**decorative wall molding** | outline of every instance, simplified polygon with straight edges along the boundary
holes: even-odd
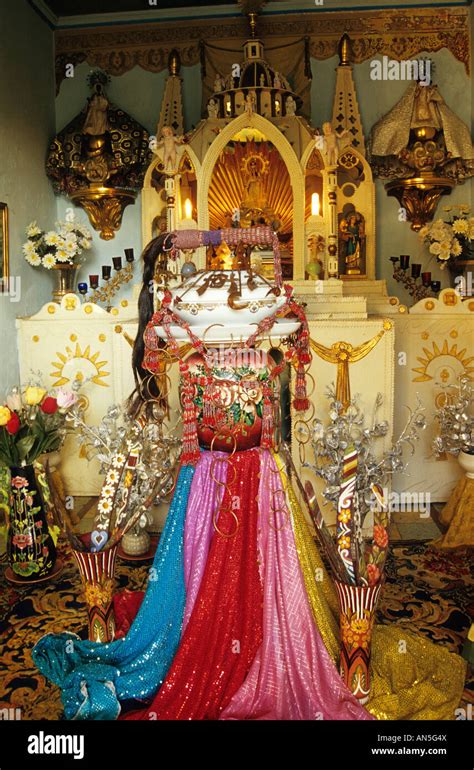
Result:
[[[309,36],[311,56],[322,61],[335,55],[342,31],[350,35],[354,63],[359,63],[377,55],[386,55],[398,60],[413,57],[422,52],[436,52],[446,47],[464,65],[466,73],[470,75],[470,46],[469,13],[467,8],[435,7],[398,10],[323,12],[260,17],[258,32],[263,41],[276,45]],[[118,25],[108,28],[59,29],[55,32],[56,54],[56,78],[58,91],[65,74],[65,64],[77,64],[86,61],[90,66],[102,68],[111,75],[118,76],[137,66],[151,72],[166,70],[170,48],[178,48],[183,67],[197,64],[200,60],[200,40],[212,40],[213,44],[235,49],[240,55],[242,42],[249,36],[247,19],[243,18],[205,19],[165,22],[158,24]]]

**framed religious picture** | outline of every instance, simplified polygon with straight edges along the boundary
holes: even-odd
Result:
[[[9,280],[9,243],[8,220],[8,207],[6,203],[0,202],[0,285],[2,291]]]

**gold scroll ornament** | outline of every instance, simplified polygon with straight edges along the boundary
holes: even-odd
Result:
[[[386,331],[392,329],[392,323],[389,321],[384,321],[383,328],[370,340],[364,342],[358,346],[354,346],[350,343],[343,341],[339,341],[327,347],[310,338],[311,349],[321,358],[326,361],[337,365],[336,392],[336,399],[342,403],[344,412],[346,411],[351,401],[351,395],[349,369],[349,364],[357,362],[366,357],[370,351],[374,349]]]

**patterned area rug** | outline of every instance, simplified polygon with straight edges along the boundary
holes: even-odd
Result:
[[[2,575],[0,579],[0,709],[10,708],[21,709],[21,719],[61,719],[63,714],[59,689],[45,680],[39,673],[32,662],[30,652],[37,640],[46,633],[69,630],[85,637],[86,614],[79,575],[68,545],[63,543],[59,551],[64,563],[63,571],[52,581],[33,587],[19,587],[10,585]],[[406,545],[395,545],[391,551],[387,568],[387,579],[380,607],[378,621],[384,623],[407,624],[410,630],[423,635],[455,652],[461,651],[469,627],[474,605],[474,577],[469,569],[469,554],[464,551],[445,553],[430,549],[426,543],[417,543]],[[150,563],[136,567],[119,560],[117,568],[117,584],[119,589],[143,590],[146,585]],[[463,702],[474,702],[474,681],[472,676],[466,683]]]

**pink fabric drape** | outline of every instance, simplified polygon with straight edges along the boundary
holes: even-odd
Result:
[[[264,599],[263,620],[263,640],[245,680],[221,715],[219,719],[304,720],[327,719],[337,720],[350,719],[372,719],[371,714],[364,709],[344,685],[315,626],[306,593],[297,553],[290,514],[281,478],[273,456],[265,450],[261,457],[261,476],[259,490],[259,510],[260,514],[259,545],[262,562]]]
[[[219,508],[219,504],[222,498],[223,490],[216,481],[226,483],[229,454],[222,452],[203,451],[197,465],[189,495],[186,516],[184,536],[184,575],[186,590],[186,602],[183,620],[182,635],[185,630],[192,612],[206,566],[210,545],[214,531],[213,518]]]

